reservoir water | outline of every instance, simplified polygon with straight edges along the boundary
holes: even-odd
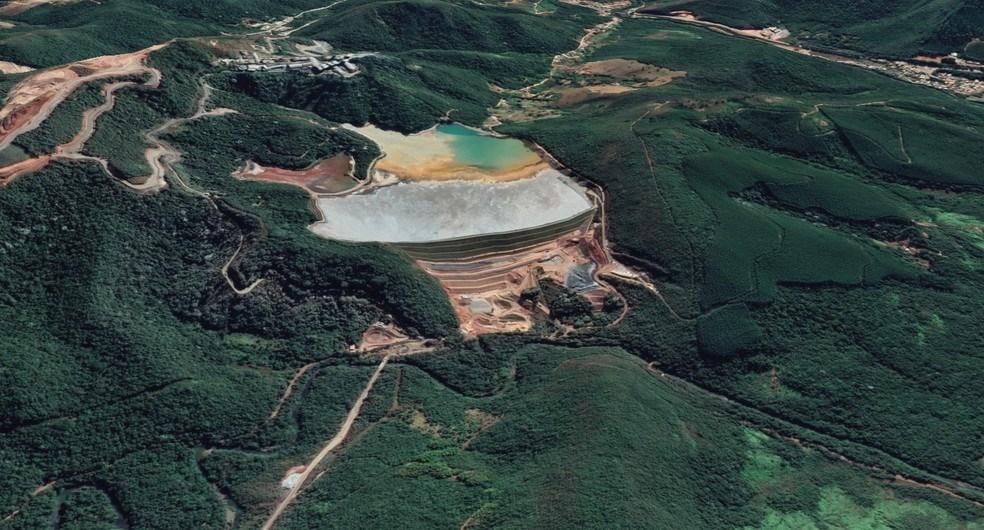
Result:
[[[532,177],[539,171],[548,168],[541,158],[520,140],[489,135],[458,124],[444,124],[416,134],[406,135],[393,131],[386,131],[371,125],[357,127],[345,125],[350,129],[374,141],[386,156],[376,163],[376,170],[391,173],[405,180],[480,180],[501,182]]]

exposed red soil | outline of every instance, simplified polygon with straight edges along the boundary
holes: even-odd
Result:
[[[144,65],[145,59],[152,52],[164,47],[165,43],[127,54],[97,57],[42,71],[23,80],[11,89],[0,111],[0,150],[6,149],[18,136],[40,126],[50,115],[55,108],[83,84],[104,79],[137,75],[150,75],[147,86],[159,86],[160,72]],[[112,93],[128,83],[115,83],[104,89],[107,102],[86,112],[79,135],[58,152],[11,164],[0,169],[0,185],[5,185],[18,176],[39,170],[47,165],[53,155],[72,157],[92,132],[95,119],[101,114],[111,109],[113,104]]]
[[[358,351],[369,351],[407,341],[409,338],[404,332],[395,326],[377,323],[369,327],[363,335],[360,343],[357,347]]]
[[[22,175],[35,172],[47,166],[52,157],[46,155],[38,157],[31,158],[0,168],[0,187],[4,187],[17,178]]]
[[[412,338],[400,328],[392,324],[376,323],[369,327],[363,335],[360,344],[351,346],[351,351],[376,356],[384,356],[397,357],[411,355],[435,350],[440,345],[439,341],[430,339]]]
[[[239,179],[287,184],[299,187],[313,195],[338,193],[346,191],[358,184],[352,175],[353,163],[352,157],[345,153],[341,153],[321,161],[303,170],[292,170],[274,167],[267,167],[250,161],[245,168],[235,173],[235,177]]]
[[[7,96],[4,107],[0,111],[0,147],[5,147],[18,135],[36,127],[47,118],[52,110],[79,87],[85,83],[100,79],[152,73],[151,83],[156,83],[160,73],[145,66],[144,61],[150,53],[165,45],[157,45],[133,53],[98,57],[42,71],[27,78],[16,85]]]
[[[306,467],[305,465],[297,465],[288,469],[285,473],[285,477],[295,473],[301,473],[305,471]]]
[[[601,310],[608,295],[614,295],[623,301],[623,311],[609,326],[617,325],[629,312],[625,298],[603,278],[612,277],[645,287],[662,299],[661,293],[645,278],[612,258],[607,239],[606,202],[604,189],[587,183],[587,193],[597,208],[596,217],[574,230],[550,241],[513,251],[474,256],[464,259],[441,261],[416,259],[418,266],[437,279],[449,297],[461,324],[461,330],[467,336],[506,332],[527,331],[532,328],[534,317],[538,313],[549,317],[549,309],[541,304],[520,300],[524,289],[538,287],[540,280],[549,280],[566,286],[568,273],[575,267],[592,263],[596,266],[593,275],[595,287],[577,293],[590,302],[594,310]],[[548,165],[563,171],[565,166],[539,145],[530,145]]]
[[[42,93],[35,98],[28,101],[22,105],[13,107],[5,114],[0,113],[3,117],[0,120],[0,137],[5,137],[23,126],[33,117],[39,113],[46,103],[52,99],[53,94],[49,93]]]

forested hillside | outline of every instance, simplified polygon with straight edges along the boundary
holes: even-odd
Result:
[[[666,13],[679,10],[691,11],[702,18],[744,28],[774,26],[788,27],[797,39],[809,45],[866,52],[895,57],[910,57],[918,53],[941,54],[966,51],[984,36],[984,4],[979,0],[940,0],[930,1],[904,0],[891,2],[842,0],[816,2],[808,0],[741,1],[735,2],[658,0],[647,5],[653,12]]]
[[[286,529],[333,528],[976,529],[984,526],[984,334],[984,165],[984,108],[976,99],[913,84],[864,68],[689,24],[636,15],[684,10],[734,27],[784,26],[803,44],[891,57],[962,50],[984,30],[975,1],[885,2],[659,2],[642,4],[425,0],[323,2],[110,0],[43,4],[0,18],[0,60],[39,68],[166,43],[142,59],[143,73],[82,84],[0,154],[0,501],[0,529]],[[317,199],[398,183],[373,171],[384,152],[359,125],[413,135],[450,121],[521,141],[539,167],[560,171],[591,201],[586,223],[598,238],[560,242],[609,266],[605,275],[583,266],[581,281],[603,283],[609,294],[591,300],[569,282],[515,283],[520,305],[534,316],[528,331],[463,334],[461,306],[433,269],[454,277],[473,262],[424,263],[393,244],[343,242],[316,236]],[[340,175],[352,188],[319,195],[286,178],[279,183],[255,178],[265,168],[293,176],[331,160],[343,160]],[[0,75],[0,92],[15,94],[40,72]],[[64,148],[93,118],[91,135],[72,153]],[[540,273],[556,264],[538,255],[521,266]],[[7,112],[2,135],[16,129],[18,113]],[[495,263],[489,248],[469,261]]]

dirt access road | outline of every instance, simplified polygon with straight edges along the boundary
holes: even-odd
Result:
[[[81,154],[81,150],[94,132],[96,120],[103,114],[111,110],[115,104],[115,91],[137,83],[127,81],[107,84],[103,87],[104,104],[86,110],[83,115],[81,129],[69,142],[56,147],[53,154],[34,157],[0,168],[0,187],[4,186],[20,176],[38,171],[44,168],[54,159],[86,160],[93,160],[103,165],[104,171],[109,171],[105,161],[97,159]]]
[[[375,370],[336,434],[307,465],[294,485],[280,502],[274,511],[263,525],[260,530],[271,530],[285,510],[296,498],[307,481],[310,475],[329,454],[345,441],[361,411],[363,405],[369,394],[391,357],[387,355],[382,360]]]
[[[9,0],[4,6],[0,7],[0,15],[6,16],[18,14],[37,6],[48,4],[70,4],[79,0]]]
[[[98,57],[43,71],[27,78],[16,85],[11,90],[0,113],[0,150],[4,149],[21,134],[37,128],[57,106],[83,84],[109,78],[148,75],[149,79],[144,85],[155,88],[159,85],[161,72],[144,64],[145,59],[151,53],[164,47],[169,43],[164,43],[131,53]]]
[[[84,145],[95,132],[95,125],[97,120],[100,116],[113,109],[115,105],[115,92],[120,89],[129,86],[133,86],[137,83],[125,81],[123,82],[116,82],[104,85],[102,93],[105,99],[104,103],[98,106],[86,110],[83,114],[81,127],[78,133],[68,142],[57,147],[55,151],[56,156],[59,155],[74,154],[79,153]]]

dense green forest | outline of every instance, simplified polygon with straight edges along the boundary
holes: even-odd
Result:
[[[122,88],[82,153],[107,160],[111,175],[92,162],[59,160],[0,189],[0,440],[0,529],[258,529],[282,496],[286,471],[307,461],[332,437],[380,360],[352,349],[374,322],[393,323],[413,337],[436,340],[434,351],[390,359],[349,435],[282,517],[277,528],[417,528],[974,529],[984,527],[983,402],[984,173],[979,162],[984,106],[860,69],[691,26],[618,14],[618,24],[568,62],[627,59],[687,74],[659,86],[639,86],[561,105],[563,91],[600,82],[554,61],[608,16],[575,5],[405,0],[345,2],[300,18],[288,44],[321,39],[344,51],[370,51],[354,77],[232,70],[218,65],[205,40],[178,40],[148,58],[162,73],[162,86]],[[605,190],[608,233],[616,258],[650,277],[659,293],[612,278],[617,292],[599,313],[574,292],[549,282],[525,294],[549,307],[558,325],[540,321],[531,332],[464,338],[445,292],[405,254],[387,246],[326,241],[306,229],[315,219],[308,195],[297,188],[232,178],[249,161],[297,170],[339,153],[353,154],[356,176],[365,177],[379,147],[337,125],[366,122],[401,132],[418,132],[447,117],[478,127],[498,108],[544,108],[547,119],[507,118],[494,130],[539,144],[575,174]],[[321,2],[110,0],[39,6],[12,17],[13,27],[0,29],[0,59],[38,66],[135,49],[176,37],[257,32],[253,24],[324,6]],[[980,29],[973,3],[780,3],[656,2],[657,10],[690,9],[705,18],[746,26],[784,23],[812,42],[888,55],[954,49]],[[73,136],[83,111],[102,102],[100,84],[79,89],[3,157],[42,153]],[[206,109],[230,109],[158,132],[181,155],[164,191],[141,195],[122,184],[150,173],[145,154],[151,130],[194,113],[207,89]],[[4,92],[23,75],[0,78]]]
[[[177,37],[216,35],[224,31],[243,32],[240,24],[244,19],[267,20],[296,13],[304,9],[321,7],[324,3],[319,0],[106,0],[99,2],[69,2],[44,4],[6,18],[13,26],[0,28],[0,55],[4,60],[35,67],[46,67],[91,57],[133,51]]]
[[[596,178],[612,193],[611,234],[622,251],[652,263],[651,272],[677,285],[672,304],[680,315],[695,317],[696,343],[674,344],[696,349],[701,355],[685,355],[658,340],[632,350],[691,379],[775,415],[841,439],[862,443],[893,457],[956,479],[984,484],[978,457],[981,431],[971,378],[981,370],[981,338],[970,322],[981,314],[973,294],[980,283],[981,248],[966,227],[981,219],[978,190],[984,179],[979,167],[963,167],[982,118],[981,109],[954,98],[834,64],[812,61],[765,46],[675,25],[639,21],[622,26],[620,40],[599,49],[594,58],[625,57],[689,72],[686,78],[646,94],[633,94],[585,105],[561,118],[500,128],[533,138],[579,172]],[[898,150],[900,133],[908,160],[892,159],[884,147],[874,155],[875,141]],[[675,36],[654,41],[641,38],[661,29]],[[701,38],[700,48],[678,34],[685,31]],[[626,320],[627,335],[642,315]],[[653,112],[652,101],[664,102]]]
[[[765,2],[754,0],[727,2],[716,0],[657,0],[646,5],[646,13],[665,14],[680,10],[690,11],[702,18],[742,28],[780,26],[790,29],[796,39],[808,45],[824,48],[869,52],[892,57],[910,57],[918,53],[942,54],[967,51],[971,44],[981,37],[984,26],[984,3],[979,0],[941,0],[926,2],[915,0],[903,0],[891,2],[842,0],[819,2],[804,0],[776,0]]]

